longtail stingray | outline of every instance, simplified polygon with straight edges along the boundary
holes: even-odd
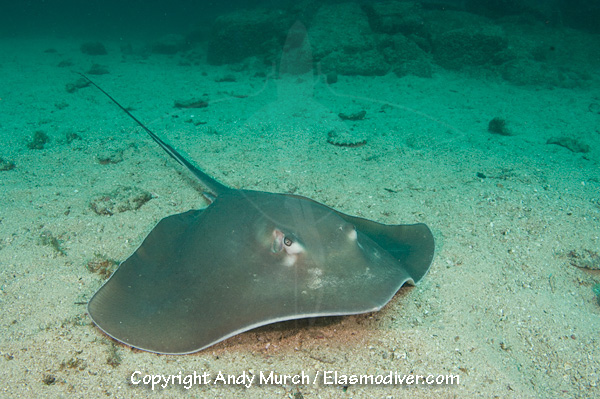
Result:
[[[162,140],[99,86],[84,76],[142,128],[164,151],[190,171],[208,189],[203,195],[212,202],[207,208],[168,216],[161,220],[132,255],[124,261],[88,303],[88,312],[94,323],[105,333],[118,341],[139,349],[163,354],[183,354],[196,352],[235,335],[267,324],[294,319],[357,314],[381,310],[405,283],[415,284],[427,273],[434,255],[434,238],[426,224],[388,225],[342,213],[303,196],[231,188],[210,177]]]

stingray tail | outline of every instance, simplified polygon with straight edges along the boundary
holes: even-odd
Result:
[[[169,155],[180,164],[185,167],[205,186],[214,194],[214,196],[207,193],[202,194],[211,202],[216,198],[214,197],[232,189],[222,184],[199,169],[186,159],[176,150],[161,139],[134,116],[124,107],[109,94],[85,75],[81,73],[77,72],[80,75],[104,94],[142,128],[146,131],[153,140]]]

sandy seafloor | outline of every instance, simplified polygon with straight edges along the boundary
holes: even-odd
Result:
[[[600,281],[600,274],[574,267],[568,253],[600,252],[600,115],[592,104],[600,103],[598,76],[587,87],[571,89],[515,86],[502,81],[437,70],[433,77],[341,77],[330,89],[319,76],[312,85],[310,77],[257,78],[252,70],[238,72],[225,67],[179,65],[176,56],[122,57],[118,42],[105,42],[110,55],[92,58],[79,52],[80,40],[3,39],[0,43],[0,156],[17,164],[13,170],[0,172],[0,397],[234,397],[323,398],[594,397],[600,388],[600,309],[591,287]],[[98,257],[122,261],[132,253],[161,217],[207,205],[192,178],[98,91],[90,86],[69,94],[64,86],[77,80],[74,70],[86,70],[93,62],[107,65],[111,73],[93,78],[165,139],[218,179],[232,187],[301,194],[347,213],[386,223],[428,223],[436,237],[436,255],[429,274],[415,287],[404,287],[382,311],[372,314],[287,323],[244,333],[193,355],[167,356],[133,350],[106,337],[90,322],[85,304],[104,280],[85,266]],[[333,370],[347,374],[459,374],[459,386],[381,386],[267,385],[248,388],[219,385],[151,390],[129,382],[134,370],[150,374],[204,372],[297,374]],[[106,216],[93,213],[89,201],[120,186],[132,186],[152,193],[153,198],[137,210]],[[368,137],[367,145],[349,149],[326,143],[327,131],[346,128]],[[567,135],[591,146],[585,155],[546,142],[549,138]],[[513,136],[492,135],[486,130],[490,118],[505,117]],[[193,97],[209,98],[208,108],[176,110],[173,101]],[[43,130],[52,140],[40,151],[26,148],[36,130]],[[337,113],[368,112],[364,121],[340,122]],[[123,154],[120,163],[102,165],[97,156],[104,153]],[[63,253],[44,243],[43,235],[56,237]],[[214,82],[228,73],[236,76],[236,82]],[[56,65],[67,58],[74,65],[60,68]],[[81,137],[67,144],[67,133]]]

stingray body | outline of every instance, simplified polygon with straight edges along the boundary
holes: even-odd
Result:
[[[213,201],[207,208],[169,216],[160,221],[139,247],[95,294],[88,304],[88,312],[97,326],[114,339],[137,348],[158,353],[180,354],[196,352],[239,333],[274,322],[309,317],[356,314],[380,310],[406,282],[414,284],[424,276],[430,267],[434,252],[433,236],[426,224],[386,225],[341,213],[310,199],[299,196],[229,188],[208,176],[153,133],[101,88],[91,82],[134,120],[172,157],[190,170],[211,192],[204,195]]]

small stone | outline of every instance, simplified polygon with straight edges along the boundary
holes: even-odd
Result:
[[[73,83],[70,83],[66,84],[66,91],[69,93],[73,93],[82,88],[86,87],[90,85],[90,82],[86,79],[82,77]]]
[[[506,136],[510,136],[511,134],[510,130],[507,127],[506,120],[503,119],[498,117],[495,117],[489,122],[488,127],[488,131],[493,134],[496,134]]]
[[[590,146],[575,139],[567,136],[563,136],[561,137],[557,137],[547,140],[546,144],[552,144],[561,146],[573,152],[578,153],[588,153],[590,150]]]
[[[96,158],[101,165],[115,164],[119,163],[123,161],[123,150],[119,149],[107,149],[99,153]]]
[[[337,82],[338,80],[338,75],[336,71],[332,71],[328,73],[327,72],[326,79],[327,84],[332,84]]]
[[[339,113],[338,116],[340,119],[345,120],[355,121],[362,120],[366,117],[366,112],[367,111],[363,110],[352,114],[349,114]]]
[[[65,141],[67,144],[71,144],[73,141],[77,140],[81,140],[81,135],[80,137],[77,133],[71,132],[70,131],[65,133]]]
[[[236,78],[235,75],[231,74],[228,74],[216,79],[215,80],[215,82],[236,82]]]
[[[49,136],[44,132],[40,130],[39,130],[34,133],[34,135],[29,143],[27,143],[27,147],[30,149],[37,149],[35,150],[43,149],[44,147],[50,140]]]
[[[14,169],[16,167],[15,163],[11,161],[7,161],[0,157],[0,171],[6,171]]]
[[[600,270],[600,254],[597,252],[588,249],[584,249],[580,251],[571,250],[567,255],[571,264],[576,267],[591,270]]]
[[[97,215],[111,215],[131,210],[137,210],[144,204],[149,201],[152,197],[151,193],[135,187],[120,187],[110,193],[102,195],[94,199],[90,203],[90,207]]]
[[[204,100],[200,99],[189,99],[187,100],[183,100],[175,101],[174,106],[176,108],[183,108],[187,109],[192,108],[203,108],[208,106],[208,102]]]
[[[83,43],[80,47],[81,52],[85,54],[92,55],[103,55],[107,54],[106,48],[105,47],[102,43],[98,42],[85,42],[87,43]]]
[[[176,34],[167,34],[155,42],[152,46],[152,52],[157,54],[161,54],[170,55],[175,54],[180,51],[185,49],[187,46],[186,38],[184,36]]]
[[[98,64],[94,64],[88,69],[87,74],[94,75],[99,75],[108,74],[109,72],[108,68],[105,66]]]
[[[57,378],[51,375],[44,375],[43,379],[42,377],[42,382],[47,385],[51,385],[55,383],[56,379]]]
[[[354,132],[350,132],[346,130],[342,131],[336,130],[332,130],[328,133],[327,142],[333,145],[345,147],[357,147],[365,145],[367,141],[366,137],[364,135]]]

